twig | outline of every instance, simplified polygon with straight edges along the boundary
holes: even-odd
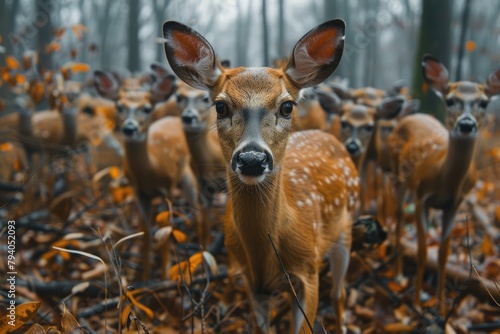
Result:
[[[285,275],[288,281],[293,295],[297,304],[297,305],[305,319],[308,326],[308,327],[312,333],[313,329],[311,324],[301,305],[297,294],[293,286],[290,276],[286,270],[276,247],[269,232],[268,231],[268,236],[272,246],[278,259],[283,272]]]

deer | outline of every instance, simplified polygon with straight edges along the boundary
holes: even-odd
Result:
[[[115,101],[120,123],[120,128],[124,138],[124,172],[133,187],[136,200],[141,214],[143,218],[144,240],[141,262],[143,267],[141,279],[145,280],[151,276],[151,263],[150,256],[152,248],[152,242],[151,233],[154,220],[152,216],[153,211],[152,201],[155,196],[163,196],[171,199],[176,186],[182,187],[191,206],[195,208],[195,221],[198,229],[201,222],[196,216],[198,189],[197,183],[191,168],[189,150],[179,117],[166,117],[151,123],[151,116],[154,106],[158,101],[153,98],[160,95],[167,96],[172,92],[174,79],[172,75],[163,77],[160,82],[153,83],[149,90],[145,90],[140,81],[135,78],[129,78],[122,86],[111,73],[102,71],[94,71],[94,79],[97,91],[102,97]]]
[[[262,67],[240,67],[227,69],[222,66],[209,42],[195,30],[179,22],[167,21],[163,26],[166,56],[174,73],[183,81],[192,87],[208,91],[217,113],[217,130],[226,168],[229,195],[225,223],[225,243],[234,265],[241,269],[250,287],[253,333],[267,333],[269,326],[269,301],[272,291],[285,289],[288,285],[276,257],[272,256],[274,243],[279,253],[286,271],[298,282],[298,299],[304,310],[304,315],[297,304],[293,305],[294,333],[311,333],[312,329],[305,322],[314,322],[318,301],[319,265],[324,255],[329,253],[333,279],[331,296],[337,318],[337,333],[342,331],[345,294],[344,279],[348,264],[351,239],[352,213],[359,190],[359,181],[356,169],[343,146],[335,137],[320,130],[314,130],[291,133],[297,117],[294,107],[302,89],[319,84],[332,74],[340,61],[344,45],[345,23],[338,18],[326,22],[311,30],[297,42],[285,66],[277,69]]]
[[[397,211],[396,252],[400,252],[401,229],[403,214],[402,206],[405,192],[410,191],[415,194],[417,235],[418,244],[417,273],[415,280],[415,304],[421,306],[422,283],[426,264],[427,252],[425,233],[430,209],[442,210],[441,233],[441,241],[438,254],[438,277],[437,290],[438,308],[442,316],[446,314],[444,283],[446,274],[446,265],[450,245],[451,233],[457,211],[467,194],[473,187],[477,178],[474,157],[477,150],[478,132],[486,115],[486,108],[492,96],[500,94],[500,68],[495,69],[483,84],[466,81],[451,82],[446,67],[431,55],[427,54],[422,59],[422,70],[425,81],[446,104],[445,126],[432,116],[424,114],[415,114],[403,118],[388,137],[388,145],[390,153],[392,169],[396,179],[398,196]]]

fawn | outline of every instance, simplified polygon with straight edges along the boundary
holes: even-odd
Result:
[[[163,28],[166,55],[173,70],[181,80],[196,88],[208,90],[217,112],[217,130],[226,165],[229,195],[225,227],[226,245],[231,256],[242,269],[249,283],[252,297],[254,332],[267,332],[269,325],[269,300],[273,291],[286,288],[287,284],[273,251],[268,235],[272,238],[282,258],[286,270],[299,282],[299,299],[308,321],[314,322],[318,301],[319,265],[324,255],[329,252],[333,280],[332,299],[337,317],[337,332],[341,332],[343,323],[344,279],[348,264],[351,239],[352,212],[358,192],[359,182],[356,169],[342,144],[331,135],[318,130],[291,133],[297,117],[295,105],[301,89],[314,86],[325,80],[337,67],[343,52],[345,24],[343,20],[335,19],[319,25],[299,40],[285,66],[278,69],[264,68],[223,68],[212,47],[201,35],[186,25],[172,21],[165,22]],[[293,305],[294,332],[311,332],[299,308]]]
[[[163,77],[160,82],[153,83],[148,91],[144,89],[140,80],[133,78],[128,78],[122,87],[115,76],[108,72],[96,71],[94,75],[96,88],[101,96],[115,101],[121,128],[124,138],[124,171],[134,188],[135,196],[141,213],[143,217],[144,237],[144,246],[142,254],[142,279],[150,278],[151,266],[150,255],[152,244],[151,231],[154,220],[152,216],[152,199],[156,196],[161,195],[171,198],[174,187],[180,185],[187,195],[188,200],[192,207],[197,203],[197,184],[190,166],[190,160],[189,151],[183,131],[181,122],[178,117],[166,117],[151,123],[150,117],[154,106],[158,101],[152,97],[168,95],[172,90],[174,78],[170,76]],[[198,229],[201,222],[195,218]]]
[[[442,315],[446,314],[444,295],[445,270],[450,244],[450,235],[457,210],[464,198],[474,185],[477,177],[474,160],[478,139],[478,131],[486,114],[485,110],[492,96],[500,93],[500,68],[490,74],[485,84],[463,81],[450,83],[448,72],[444,65],[430,55],[425,55],[422,62],[423,73],[425,80],[437,95],[446,102],[446,128],[437,120],[431,116],[422,114],[411,115],[403,118],[389,136],[388,141],[392,168],[396,178],[398,198],[396,241],[396,252],[400,251],[399,243],[403,213],[404,190],[409,190],[416,194],[416,211],[418,246],[417,271],[415,287],[415,303],[420,306],[421,300],[420,296],[427,254],[425,231],[428,224],[428,212],[430,208],[442,210],[442,232],[438,260],[438,282],[437,293],[439,309]],[[401,264],[399,259],[399,271],[401,271]]]

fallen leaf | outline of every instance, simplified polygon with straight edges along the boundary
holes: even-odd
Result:
[[[19,328],[29,321],[36,313],[41,303],[39,302],[28,302],[19,305],[15,307],[15,319],[14,326],[9,324],[10,319],[8,316],[4,316],[0,317],[0,333],[4,333],[11,332]]]
[[[51,54],[49,53],[57,52],[59,51],[61,47],[59,43],[55,42],[51,42],[51,43],[47,45],[45,49],[46,53]]]
[[[6,65],[9,70],[17,70],[19,68],[19,64],[17,60],[12,56],[7,56],[6,59]]]

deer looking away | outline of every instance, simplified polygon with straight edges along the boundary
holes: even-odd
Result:
[[[423,114],[410,115],[402,119],[390,135],[388,143],[397,184],[398,200],[396,242],[396,251],[398,251],[401,233],[403,199],[405,190],[409,190],[416,194],[416,213],[418,245],[417,272],[415,287],[415,301],[418,306],[421,302],[420,294],[426,262],[427,253],[425,231],[428,224],[428,212],[430,208],[442,210],[442,232],[438,258],[438,306],[442,315],[446,314],[444,294],[445,271],[450,243],[450,235],[457,210],[464,198],[474,185],[477,177],[474,160],[478,139],[478,131],[486,114],[485,110],[492,96],[500,93],[500,68],[490,74],[485,84],[463,81],[450,83],[448,72],[444,65],[430,55],[425,55],[422,62],[423,73],[425,80],[438,96],[446,102],[446,128],[433,117]],[[397,270],[401,272],[401,259]]]
[[[165,196],[170,199],[175,186],[181,185],[192,207],[196,204],[197,196],[197,184],[190,166],[190,160],[189,151],[183,131],[181,122],[178,117],[166,117],[152,123],[150,117],[156,101],[155,96],[168,96],[173,90],[174,76],[163,76],[160,82],[152,83],[149,90],[143,89],[141,81],[134,78],[128,78],[121,87],[116,77],[110,73],[101,71],[94,72],[96,90],[104,97],[115,101],[125,146],[124,166],[125,174],[133,186],[140,211],[143,217],[144,237],[144,245],[142,255],[142,279],[149,279],[151,268],[150,254],[152,247],[151,231],[153,219],[152,214],[152,199],[156,196]]]
[[[337,332],[341,332],[343,323],[344,279],[348,264],[351,239],[352,212],[357,195],[359,182],[356,170],[342,144],[331,135],[318,130],[291,133],[296,114],[293,110],[301,89],[314,86],[325,80],[337,67],[343,52],[345,23],[338,19],[323,23],[303,36],[296,45],[286,65],[278,69],[264,68],[223,68],[212,47],[201,35],[187,26],[173,21],[165,22],[163,28],[166,55],[172,68],[181,80],[196,88],[208,90],[217,112],[217,129],[227,171],[229,196],[225,226],[226,245],[231,256],[242,270],[249,283],[252,296],[252,317],[255,333],[267,332],[269,327],[269,302],[273,291],[286,289],[289,281],[283,280],[283,274],[268,237],[273,240],[281,256],[285,268],[298,283],[298,297],[305,312],[306,320],[296,304],[293,308],[295,334],[313,330],[303,321],[314,322],[318,302],[319,266],[324,255],[329,253],[333,279],[332,298],[337,317]]]

